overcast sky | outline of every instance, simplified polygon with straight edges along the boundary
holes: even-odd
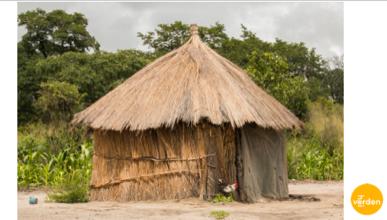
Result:
[[[279,2],[267,3],[261,2],[249,3],[140,3],[122,2],[118,3],[98,2],[91,3],[83,2],[42,3],[36,2],[18,2],[18,13],[33,9],[40,8],[47,10],[62,9],[68,12],[82,12],[89,20],[88,30],[101,44],[101,50],[114,51],[121,49],[135,48],[144,50],[148,48],[143,46],[141,41],[137,36],[137,32],[143,32],[152,31],[159,23],[169,23],[180,20],[186,23],[196,23],[200,25],[211,25],[217,22],[224,24],[228,35],[236,37],[240,37],[240,25],[244,24],[248,29],[254,31],[261,39],[272,41],[276,38],[294,42],[305,42],[308,47],[313,47],[326,58],[338,55],[343,55],[343,3],[299,3]],[[23,28],[19,28],[18,39],[26,32]]]

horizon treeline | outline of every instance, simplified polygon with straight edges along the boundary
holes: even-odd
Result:
[[[153,31],[136,34],[151,51],[143,51],[132,49],[119,50],[115,52],[109,52],[101,51],[99,41],[87,31],[88,20],[83,14],[77,13],[69,14],[62,10],[54,10],[49,12],[39,9],[18,14],[18,25],[26,28],[26,32],[18,43],[18,120],[19,124],[35,121],[49,122],[59,120],[68,121],[74,113],[86,107],[131,76],[154,59],[182,45],[190,36],[189,25],[178,21],[168,24],[159,24]],[[223,56],[247,71],[255,82],[287,107],[301,119],[305,119],[307,112],[307,104],[323,97],[343,105],[343,57],[334,57],[328,60],[319,55],[314,48],[309,48],[302,42],[289,42],[279,39],[272,42],[264,41],[242,24],[240,37],[236,38],[226,35],[224,24],[216,23],[210,26],[199,26],[199,34],[204,42]]]

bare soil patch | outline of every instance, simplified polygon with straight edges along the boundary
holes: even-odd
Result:
[[[291,194],[297,197],[284,201],[263,200],[254,204],[246,204],[235,202],[224,204],[215,204],[197,199],[186,199],[178,201],[174,200],[162,201],[128,202],[124,203],[116,202],[93,202],[73,204],[49,203],[45,201],[46,193],[43,191],[24,191],[18,192],[18,219],[39,220],[53,219],[58,220],[63,220],[80,219],[84,220],[135,219],[162,219],[175,220],[180,219],[185,220],[214,219],[210,215],[211,211],[219,210],[223,210],[231,214],[226,219],[230,220],[249,219],[261,219],[265,220],[278,219],[343,219],[343,181],[290,181],[289,188]],[[38,204],[34,205],[28,205],[28,198],[32,195],[38,197]]]

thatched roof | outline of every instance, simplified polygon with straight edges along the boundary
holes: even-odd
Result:
[[[173,127],[176,123],[181,121],[196,125],[200,120],[205,119],[214,124],[230,123],[234,127],[240,127],[247,123],[254,123],[265,128],[272,128],[277,130],[291,128],[299,128],[302,124],[297,117],[275,99],[260,88],[250,79],[246,72],[228,60],[218,54],[204,43],[203,43],[198,35],[197,26],[191,26],[192,36],[185,44],[161,57],[148,65],[84,110],[74,115],[73,123],[82,123],[94,129],[113,130],[121,131],[126,129],[131,130],[142,130],[164,126]]]

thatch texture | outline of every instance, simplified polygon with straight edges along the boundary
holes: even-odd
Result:
[[[199,126],[191,126],[181,123],[172,128],[151,129],[139,132],[129,131],[120,132],[114,131],[94,131],[94,148],[93,167],[91,183],[91,200],[114,200],[118,201],[164,199],[179,199],[198,196],[205,198],[213,196],[217,190],[217,179],[220,178],[230,183],[236,179],[235,158],[235,141],[233,129],[229,126],[216,126],[201,122]]]
[[[206,119],[214,125],[229,124],[234,128],[241,127],[246,123],[252,122],[264,128],[272,128],[277,130],[300,127],[302,123],[285,107],[255,84],[243,70],[218,54],[201,41],[195,29],[193,35],[184,45],[159,58],[135,74],[123,83],[83,111],[75,115],[72,123],[83,123],[94,129],[123,131],[128,130],[143,130],[161,127],[172,127],[180,121],[195,125],[202,119]]]

